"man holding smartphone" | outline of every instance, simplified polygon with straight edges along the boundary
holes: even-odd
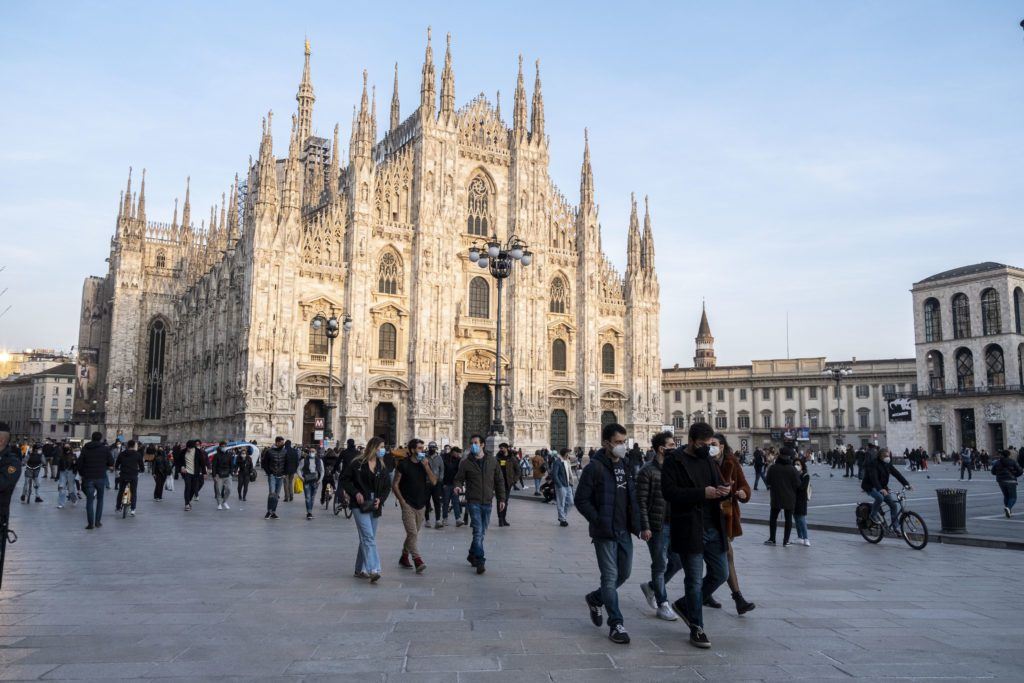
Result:
[[[686,446],[678,448],[665,458],[661,478],[662,493],[670,508],[670,543],[672,551],[679,554],[683,562],[685,596],[673,602],[673,608],[690,628],[690,642],[697,648],[710,649],[710,642],[703,630],[702,608],[704,595],[710,595],[725,582],[728,576],[728,562],[725,527],[720,508],[722,500],[730,495],[731,482],[724,482],[714,458],[717,454],[717,446],[711,446],[715,431],[706,423],[695,423],[690,427]]]

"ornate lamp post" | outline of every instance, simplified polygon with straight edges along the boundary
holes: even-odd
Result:
[[[347,314],[343,314],[340,322],[333,309],[329,316],[319,311],[313,319],[312,325],[316,330],[324,329],[328,342],[328,359],[329,363],[328,382],[328,398],[326,408],[326,414],[324,436],[326,441],[333,440],[332,417],[332,411],[335,406],[333,392],[333,347],[334,341],[339,335],[342,328],[347,333],[352,329],[352,318]]]
[[[488,447],[492,452],[496,451],[496,437],[504,432],[502,420],[502,395],[501,360],[503,283],[511,274],[516,261],[523,266],[530,266],[533,256],[526,244],[517,236],[512,234],[503,246],[494,234],[483,250],[474,243],[468,253],[469,260],[483,269],[487,269],[497,281],[497,310],[494,413],[488,436]]]
[[[843,442],[842,439],[842,416],[840,387],[842,379],[852,374],[851,366],[845,365],[837,365],[822,371],[821,376],[831,378],[835,383],[836,402],[837,406],[836,415],[836,445],[841,446]]]
[[[111,389],[118,398],[118,410],[116,428],[116,433],[117,437],[122,437],[122,412],[124,399],[126,395],[130,397],[134,394],[134,388],[127,385],[134,383],[131,379],[124,377],[119,378]]]

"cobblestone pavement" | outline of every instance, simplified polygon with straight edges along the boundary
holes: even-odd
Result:
[[[688,645],[683,624],[658,621],[648,610],[637,587],[650,567],[646,548],[637,541],[633,576],[621,590],[622,607],[634,642],[619,647],[589,623],[582,595],[597,585],[596,565],[582,519],[574,512],[568,529],[557,527],[554,507],[513,500],[509,528],[492,528],[488,535],[488,572],[477,577],[465,561],[468,529],[423,530],[420,544],[429,568],[420,576],[396,566],[402,537],[398,512],[389,501],[379,533],[386,574],[376,587],[352,577],[357,538],[351,521],[321,513],[305,522],[301,500],[284,504],[279,522],[263,521],[263,478],[250,489],[251,502],[218,513],[208,485],[192,513],[183,513],[180,492],[152,503],[150,479],[143,477],[139,517],[121,520],[108,496],[103,529],[87,532],[82,508],[56,510],[52,483],[44,486],[45,505],[12,505],[12,524],[21,538],[9,551],[0,604],[0,679],[135,679],[433,681],[608,681],[916,679],[1021,681],[1024,676],[1024,616],[1018,552],[936,545],[919,552],[889,539],[874,547],[851,535],[816,533],[812,548],[761,546],[763,526],[736,541],[736,553],[745,595],[759,606],[742,619],[730,608],[708,611],[706,627],[715,648],[701,652]],[[681,591],[681,576],[669,586],[673,596]]]

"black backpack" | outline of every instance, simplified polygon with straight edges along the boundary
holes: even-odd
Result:
[[[30,453],[27,460],[27,466],[34,468],[41,466],[43,462],[43,457],[42,452],[37,450],[33,449]]]

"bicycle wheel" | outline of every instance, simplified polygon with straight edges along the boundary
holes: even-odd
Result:
[[[345,518],[349,519],[353,516],[353,511],[351,507],[347,505],[343,508]]]
[[[902,537],[909,546],[914,549],[921,550],[927,545],[929,538],[927,527],[923,519],[915,512],[909,511],[903,513],[900,517],[900,529]]]
[[[869,543],[876,544],[880,542],[884,536],[884,531],[883,527],[872,520],[869,519],[862,524],[858,524],[858,529],[862,537]]]
[[[341,512],[343,507],[342,503],[341,494],[336,493],[333,500],[333,512],[335,516],[339,515]]]

